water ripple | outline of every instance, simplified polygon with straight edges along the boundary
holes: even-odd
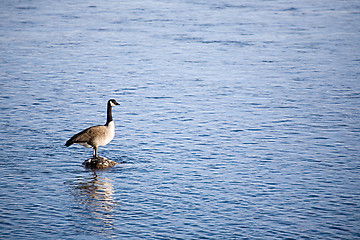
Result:
[[[359,144],[359,54],[357,1],[337,1],[305,3],[301,1],[254,1],[238,4],[228,1],[219,2],[199,1],[166,1],[102,2],[92,5],[85,1],[60,1],[46,5],[36,2],[8,1],[0,6],[2,25],[0,29],[0,90],[0,141],[2,148],[0,191],[0,239],[107,239],[111,238],[150,239],[303,239],[360,239]],[[76,146],[67,149],[63,144],[73,133],[91,125],[104,124],[106,100],[114,97],[122,104],[113,110],[117,133],[111,143],[99,149],[99,153],[119,163],[116,167],[103,171],[87,171],[80,164],[92,155],[90,150]]]

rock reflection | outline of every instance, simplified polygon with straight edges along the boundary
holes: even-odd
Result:
[[[76,203],[80,204],[81,208],[86,211],[84,212],[88,216],[83,216],[87,219],[86,221],[92,220],[92,221],[96,220],[96,224],[90,224],[97,229],[92,229],[92,230],[108,235],[110,230],[114,228],[113,226],[114,222],[113,211],[117,204],[113,197],[114,192],[113,185],[110,179],[106,177],[102,176],[98,176],[95,171],[94,171],[91,177],[86,178],[80,177],[72,182],[72,192]],[[83,215],[84,211],[81,211]],[[89,222],[87,224],[89,227]]]

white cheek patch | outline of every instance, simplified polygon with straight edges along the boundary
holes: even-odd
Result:
[[[110,105],[113,106],[115,106],[115,104],[111,101],[110,100]]]

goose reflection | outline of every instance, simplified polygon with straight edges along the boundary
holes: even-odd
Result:
[[[85,209],[91,215],[86,217],[88,219],[87,221],[91,219],[96,221],[93,226],[98,229],[92,229],[107,234],[109,230],[114,228],[113,225],[114,220],[113,211],[117,204],[113,197],[114,191],[113,185],[110,179],[106,177],[102,176],[98,176],[94,170],[91,177],[86,178],[80,177],[72,182],[72,192],[75,198],[75,202],[77,202],[81,208]]]

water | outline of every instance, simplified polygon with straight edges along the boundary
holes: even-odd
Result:
[[[19,1],[3,1],[0,5],[0,103],[1,124],[0,137],[1,150],[0,183],[0,239],[277,239],[360,239],[360,127],[359,115],[360,105],[360,5],[358,1],[229,1],[166,1]],[[65,141],[75,133],[89,126],[106,122],[106,100],[114,98],[122,104],[113,108],[117,135],[109,145],[99,148],[99,154],[121,163],[112,169],[94,172],[84,169],[80,164],[92,155],[91,150],[78,146],[64,147]]]

